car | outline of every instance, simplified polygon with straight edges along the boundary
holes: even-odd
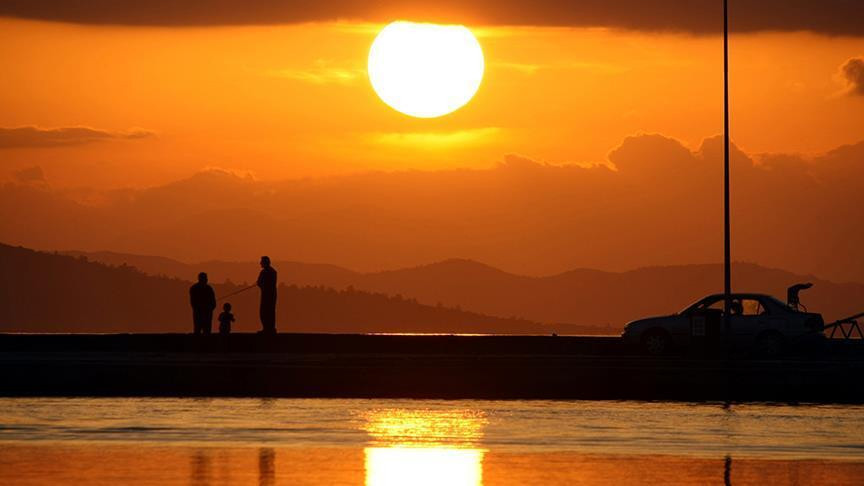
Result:
[[[730,317],[731,343],[736,350],[744,350],[763,357],[771,357],[781,355],[793,345],[805,344],[826,339],[823,332],[824,322],[819,313],[803,312],[769,295],[753,293],[733,293]],[[726,342],[724,328],[725,294],[714,294],[701,299],[675,314],[635,320],[626,324],[622,336],[624,343],[650,355],[663,355],[679,349],[722,346]]]

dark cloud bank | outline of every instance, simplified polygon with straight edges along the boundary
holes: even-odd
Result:
[[[220,171],[209,171],[163,186],[101,194],[99,208],[78,204],[58,190],[42,190],[23,184],[0,185],[0,241],[39,248],[110,249],[129,253],[163,255],[191,261],[211,259],[250,260],[266,249],[286,260],[333,263],[363,271],[418,265],[454,257],[470,258],[518,273],[547,274],[580,267],[620,270],[648,265],[717,262],[722,258],[722,137],[709,138],[695,151],[661,134],[629,137],[608,156],[613,168],[548,165],[512,155],[496,168],[485,170],[408,171],[277,182],[257,181]],[[864,191],[864,144],[843,146],[814,158],[788,154],[750,156],[736,149],[732,155],[733,258],[840,281],[864,281],[864,228],[861,223],[861,197]]]
[[[847,83],[850,95],[864,96],[864,58],[851,58],[841,67],[841,71]]]
[[[153,0],[146,2],[120,2],[113,0],[7,0],[0,3],[0,15],[32,19],[91,24],[190,26],[262,24],[275,24],[345,19],[383,21],[395,18],[449,22],[468,22],[497,25],[596,26],[651,31],[675,31],[701,34],[720,31],[721,25],[721,0],[595,0],[567,1],[539,0],[531,2],[520,0],[447,0],[432,2],[416,0],[382,0],[374,2],[359,0],[341,0],[325,2],[303,2],[296,0],[251,0],[242,2],[231,0]],[[864,35],[864,3],[860,0],[748,0],[730,2],[731,29],[741,32],[806,30],[831,35]]]
[[[9,148],[35,148],[79,145],[101,141],[121,139],[137,139],[151,137],[154,133],[143,130],[134,130],[126,132],[117,132],[86,127],[73,127],[43,128],[32,126],[6,128],[0,127],[0,149]]]
[[[41,167],[37,166],[26,168],[14,172],[13,175],[16,181],[26,184],[35,183],[45,183],[46,181],[45,174]]]

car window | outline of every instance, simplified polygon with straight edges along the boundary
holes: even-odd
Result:
[[[766,313],[765,309],[760,301],[756,299],[742,299],[741,303],[743,311],[742,315],[747,316],[757,316]]]
[[[725,302],[722,297],[715,297],[706,299],[684,310],[687,311],[703,311],[707,310],[722,311],[724,310]]]
[[[733,297],[732,304],[732,311],[733,315],[755,316],[768,314],[770,305],[766,306],[759,298],[749,298]],[[702,301],[687,308],[681,313],[686,313],[710,310],[724,312],[725,304],[725,299],[721,296],[713,296]]]
[[[720,311],[724,310],[725,304],[724,299],[720,299],[712,302],[707,302],[701,307],[704,309],[709,309],[718,310]]]

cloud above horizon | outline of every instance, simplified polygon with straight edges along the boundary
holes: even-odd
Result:
[[[95,142],[113,140],[127,140],[153,137],[155,134],[151,131],[136,129],[125,132],[112,131],[86,127],[70,127],[44,128],[33,126],[25,126],[23,127],[0,127],[0,149],[19,148],[40,148],[81,145]]]
[[[240,260],[259,253],[262,242],[293,260],[323,262],[369,271],[420,264],[458,256],[482,261],[517,273],[547,274],[577,267],[624,269],[642,266],[717,261],[722,255],[722,137],[713,136],[692,147],[664,134],[643,134],[626,137],[602,163],[591,165],[554,165],[525,156],[509,155],[499,165],[485,169],[406,170],[278,181],[249,179],[226,170],[211,170],[161,186],[87,195],[101,203],[95,208],[60,189],[37,192],[22,184],[0,185],[0,240],[47,248],[108,248],[129,253],[166,255],[181,259],[223,259]],[[864,190],[864,141],[812,156],[777,153],[750,155],[732,146],[732,233],[735,258],[840,281],[864,279],[864,227],[854,224],[860,220],[860,196]],[[244,228],[215,238],[200,238],[213,231],[214,223],[225,228]]]
[[[13,172],[13,177],[17,182],[25,184],[43,184],[47,181],[44,172],[40,166],[33,166],[18,170]]]
[[[413,150],[419,147],[429,148],[436,147],[445,147],[455,145],[462,145],[487,141],[501,133],[502,129],[498,127],[483,127],[479,128],[442,132],[400,132],[378,133],[372,134],[371,138],[374,142],[389,145],[402,146]]]
[[[721,2],[714,0],[584,0],[577,2],[546,0],[527,2],[516,0],[443,0],[431,4],[417,0],[383,0],[376,2],[341,0],[329,2],[307,2],[276,0],[250,0],[244,3],[225,0],[156,0],[148,2],[118,2],[111,0],[10,0],[0,4],[0,16],[75,23],[150,26],[264,25],[344,20],[385,21],[401,18],[423,21],[467,23],[486,25],[604,27],[643,31],[668,31],[701,34],[719,32],[722,27]],[[730,29],[739,32],[776,31],[808,31],[829,35],[864,36],[864,4],[858,0],[763,0],[758,2],[733,3],[730,7]]]
[[[366,70],[364,66],[341,66],[332,61],[324,59],[317,59],[312,66],[305,69],[294,69],[288,68],[273,70],[269,71],[267,74],[273,77],[298,81],[316,84],[349,84],[366,77]]]
[[[847,83],[848,94],[853,95],[864,96],[864,58],[860,57],[849,59],[841,68],[842,74]]]

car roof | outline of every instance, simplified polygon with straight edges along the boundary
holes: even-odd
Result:
[[[767,294],[755,293],[732,293],[729,295],[733,298],[747,298],[754,299],[765,298],[769,298],[774,299],[774,297]],[[726,294],[720,293],[715,294],[711,294],[700,300],[705,300],[711,298],[724,298]]]
[[[733,299],[756,299],[766,303],[773,308],[782,309],[787,309],[787,306],[780,300],[768,294],[754,293],[733,293],[729,295]],[[706,301],[713,300],[719,300],[724,298],[726,294],[718,293],[711,294],[696,301],[686,307],[685,311]]]

